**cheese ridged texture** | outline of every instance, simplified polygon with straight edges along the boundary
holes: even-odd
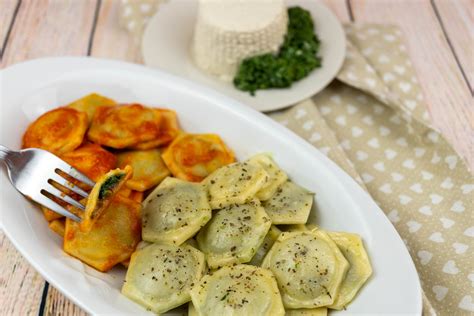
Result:
[[[200,0],[192,45],[192,55],[195,65],[205,72],[217,76],[223,80],[230,81],[234,76],[241,61],[245,58],[266,53],[277,52],[283,42],[287,29],[288,16],[286,7],[283,0]]]

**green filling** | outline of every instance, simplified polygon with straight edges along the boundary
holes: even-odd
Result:
[[[124,174],[118,174],[120,175],[115,175],[108,178],[102,185],[99,192],[99,200],[101,200],[105,198],[110,195],[113,191],[114,189],[124,176]]]
[[[306,77],[312,70],[321,66],[321,58],[317,56],[318,51],[320,47],[320,42],[318,38],[314,33],[314,25],[310,12],[299,7],[293,7],[288,9],[289,20],[287,33],[283,44],[277,54],[269,53],[248,58],[242,61],[233,82],[236,88],[245,91],[249,91],[251,95],[255,95],[255,91],[260,89],[279,88],[289,87],[294,82]]]

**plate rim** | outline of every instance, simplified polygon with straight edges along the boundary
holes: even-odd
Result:
[[[55,66],[58,73],[65,74],[76,71],[69,68],[87,67],[91,70],[121,70],[134,72],[139,75],[154,76],[158,78],[171,80],[183,88],[201,96],[206,99],[217,101],[219,106],[231,112],[248,120],[269,125],[274,132],[285,137],[310,153],[334,174],[345,188],[349,190],[353,199],[360,203],[369,203],[372,208],[377,208],[379,215],[391,228],[393,236],[403,247],[404,256],[412,269],[415,277],[414,281],[417,288],[417,306],[412,307],[417,310],[416,314],[421,315],[422,307],[422,292],[419,277],[414,263],[399,234],[383,212],[375,203],[370,195],[366,192],[343,170],[313,146],[290,130],[261,113],[211,89],[164,72],[136,64],[99,58],[83,57],[51,57],[31,60],[12,65],[0,71],[0,86],[7,76],[32,70],[36,67],[47,67]],[[55,277],[42,269],[41,264],[32,259],[21,246],[21,242],[7,229],[3,225],[3,216],[0,216],[0,228],[26,260],[49,282],[75,303],[89,313],[95,313],[82,301],[56,282]],[[0,201],[3,204],[3,197]]]
[[[242,100],[237,100],[261,112],[269,112],[283,109],[294,105],[319,93],[331,83],[336,77],[343,65],[347,51],[347,41],[342,23],[331,9],[325,5],[316,1],[300,0],[286,0],[284,4],[288,7],[297,5],[304,6],[311,6],[315,11],[320,12],[334,23],[334,32],[340,35],[339,39],[342,43],[342,52],[334,59],[336,62],[334,68],[331,69],[330,74],[326,76],[321,80],[316,89],[302,93],[294,90],[299,88],[295,88],[298,84],[312,79],[311,73],[306,77],[294,83],[292,87],[281,89],[275,89],[259,90],[256,94],[271,94],[275,92],[290,95],[300,94],[290,102],[275,103],[275,99],[270,102],[262,101],[264,105],[253,104],[250,97],[246,103]],[[142,59],[144,64],[155,69],[171,72],[167,69],[162,69],[158,66],[154,66],[155,62],[154,56],[151,52],[150,44],[154,42],[151,38],[158,33],[154,29],[155,24],[158,23],[160,15],[164,13],[158,10],[150,19],[146,25],[142,37],[140,46]],[[219,88],[229,85],[210,75],[205,74],[194,65],[188,57],[187,61],[199,75],[200,79],[196,80],[185,71],[180,71],[173,74],[198,83],[207,86],[205,80],[210,80],[217,85],[210,87],[219,92],[235,99],[237,98],[226,93],[224,89]],[[176,5],[177,1],[167,1],[162,5],[171,6]],[[239,92],[236,88],[234,92]],[[318,69],[312,70],[317,71]]]

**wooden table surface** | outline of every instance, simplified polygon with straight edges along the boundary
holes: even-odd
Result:
[[[474,79],[474,27],[473,22],[474,0],[323,0],[343,22],[369,23],[388,23],[398,25],[405,34],[408,49],[425,95],[426,103],[434,124],[468,162],[472,171],[474,166],[474,106],[473,101]],[[118,24],[119,0],[0,0],[0,48],[1,68],[30,59],[48,56],[91,56],[117,59],[140,63],[141,58],[137,43]],[[0,231],[0,315],[81,315],[86,314],[45,281],[21,256],[6,237]]]

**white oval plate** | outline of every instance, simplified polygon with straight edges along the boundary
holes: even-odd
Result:
[[[322,59],[322,67],[314,70],[305,78],[293,84],[290,88],[263,90],[257,91],[255,96],[251,96],[248,92],[244,92],[235,88],[231,82],[225,82],[202,72],[194,66],[190,54],[190,45],[193,33],[197,9],[197,1],[181,0],[174,0],[162,3],[155,16],[151,18],[144,33],[142,43],[142,53],[145,64],[191,80],[212,88],[245,104],[250,106],[259,111],[268,111],[280,109],[294,104],[316,94],[329,84],[335,77],[343,63],[345,55],[345,35],[341,24],[333,13],[328,8],[314,0],[285,0],[288,7],[298,5],[310,11],[315,23],[315,31],[321,41],[320,55]]]
[[[182,128],[190,132],[210,132],[220,134],[240,160],[261,151],[273,153],[276,160],[294,181],[317,194],[315,206],[309,220],[327,230],[339,230],[358,233],[363,237],[374,269],[374,274],[351,305],[339,314],[381,315],[386,314],[420,315],[421,311],[421,293],[419,280],[413,263],[403,242],[387,218],[367,193],[351,178],[319,151],[287,129],[260,113],[212,90],[168,74],[137,65],[121,62],[89,58],[68,58],[40,59],[15,65],[0,72],[1,102],[0,121],[1,125],[0,143],[15,149],[20,147],[22,135],[28,124],[42,113],[72,101],[88,93],[96,92],[123,102],[138,102],[152,106],[168,107],[177,111]],[[17,192],[8,182],[4,168],[0,168],[1,195],[0,199],[1,223],[6,234],[21,253],[51,284],[88,312],[94,314],[146,314],[145,310],[119,293],[124,278],[125,270],[119,267],[106,274],[97,272],[61,251],[61,239],[49,230],[41,212]]]

